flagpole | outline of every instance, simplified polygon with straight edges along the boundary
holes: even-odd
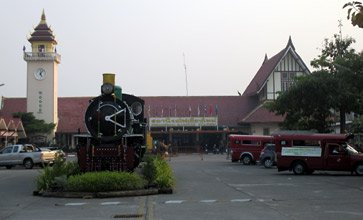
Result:
[[[186,89],[186,96],[188,96],[188,83],[187,72],[187,68],[185,58],[185,54],[183,53],[184,68],[185,75]]]

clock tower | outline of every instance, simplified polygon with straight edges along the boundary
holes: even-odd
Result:
[[[36,26],[28,39],[31,45],[31,52],[27,52],[25,46],[23,47],[24,55],[24,59],[27,63],[27,112],[32,112],[37,119],[41,119],[48,123],[55,123],[57,126],[58,118],[58,65],[61,60],[61,56],[57,53],[56,48],[57,42],[50,27],[47,24],[44,9],[39,24]],[[54,131],[52,135],[54,137]]]

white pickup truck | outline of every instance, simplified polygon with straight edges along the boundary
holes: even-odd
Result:
[[[39,165],[41,166],[53,163],[55,158],[55,152],[49,151],[42,151],[38,148],[28,144],[24,145],[19,144],[17,145],[12,145],[6,147],[0,151],[0,166],[4,166],[8,169],[10,169],[14,166],[19,165],[23,165],[27,169],[32,169],[34,165]]]

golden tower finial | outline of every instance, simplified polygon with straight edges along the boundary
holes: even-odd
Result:
[[[41,24],[45,24],[46,22],[46,18],[44,9],[43,9],[41,17],[41,21],[40,22]]]

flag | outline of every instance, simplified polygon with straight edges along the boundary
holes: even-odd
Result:
[[[163,106],[161,106],[161,117],[163,117],[164,111]]]
[[[190,104],[189,106],[189,117],[191,117],[191,112],[192,110]]]
[[[215,105],[215,115],[218,116],[218,105]]]
[[[169,107],[169,117],[171,117],[171,113],[172,115],[171,111],[172,112],[170,105]]]
[[[212,115],[213,110],[211,105],[209,105],[209,116],[213,116]]]
[[[198,112],[198,118],[200,115],[200,106],[198,104],[197,114]]]
[[[208,106],[204,105],[204,112],[203,116],[206,116],[207,114],[207,107]]]
[[[148,116],[150,119],[150,104],[148,107]]]
[[[177,107],[175,103],[174,110],[174,117],[178,116],[177,115]]]

